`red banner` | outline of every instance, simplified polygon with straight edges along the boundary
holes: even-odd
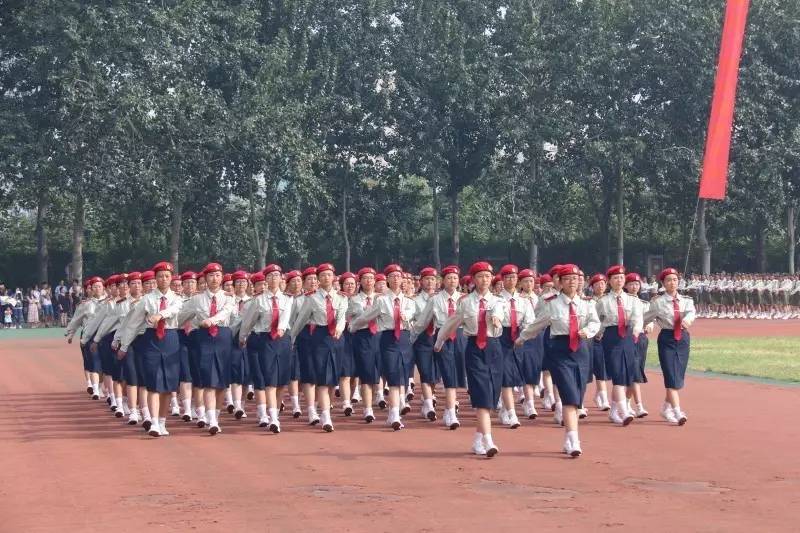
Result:
[[[725,15],[719,59],[705,149],[699,193],[700,198],[723,200],[726,192],[728,167],[738,72],[742,50],[749,0],[728,0]]]

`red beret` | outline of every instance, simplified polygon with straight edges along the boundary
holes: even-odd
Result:
[[[477,262],[472,265],[469,270],[469,275],[473,277],[480,272],[486,272],[493,273],[493,268],[491,264],[487,262],[481,262]]]
[[[553,281],[552,276],[548,273],[544,273],[546,274],[543,274],[539,277],[538,282],[541,286],[542,285],[546,283],[552,283]]]
[[[192,271],[186,271],[182,273],[180,277],[181,281],[192,280],[196,280],[197,278],[197,273],[196,273]]]
[[[493,283],[495,283],[502,282],[503,278],[498,272],[493,278]]]
[[[302,277],[302,273],[298,270],[292,270],[288,272],[287,272],[285,276],[285,278],[287,282],[292,279],[298,277]]]
[[[503,266],[502,266],[499,273],[502,276],[513,274],[517,274],[519,270],[517,266],[512,264],[507,264]]]
[[[557,265],[552,266],[548,273],[551,278],[554,276],[558,275],[561,269],[562,265],[560,264],[555,264]]]
[[[330,263],[324,263],[319,265],[316,269],[316,273],[319,274],[325,271],[329,271],[335,274],[335,270],[334,266]]]
[[[280,266],[276,264],[267,264],[261,271],[265,276],[272,273],[277,272],[281,274],[282,270]]]
[[[445,276],[449,274],[453,274],[460,275],[460,269],[458,266],[454,265],[447,265],[449,266],[445,266],[442,270],[442,275]]]
[[[358,277],[365,276],[363,275],[370,274],[375,275],[376,273],[375,269],[371,267],[362,267],[357,273]]]
[[[580,270],[578,266],[573,264],[565,264],[561,266],[559,273],[559,277],[563,277],[569,275],[580,275]]]
[[[117,277],[116,275],[112,275],[110,276],[104,280],[104,285],[108,286],[109,285],[116,284],[117,282]]]
[[[100,283],[105,284],[104,280],[101,277],[97,276],[91,276],[87,281],[87,285],[92,285],[99,282]]]
[[[605,275],[601,273],[596,273],[590,278],[589,283],[590,285],[594,285],[596,282],[601,281],[607,281],[607,279]]]
[[[679,276],[679,273],[677,269],[670,267],[668,267],[661,271],[661,272],[658,277],[659,281],[663,281],[666,277],[666,276],[671,275]]]
[[[386,277],[387,276],[392,273],[396,272],[403,273],[402,267],[401,267],[397,264],[389,264],[384,268],[383,273]]]
[[[223,272],[223,270],[222,266],[218,263],[208,263],[204,269],[203,268],[202,275],[204,276],[210,273],[217,272]]]
[[[624,266],[622,265],[614,265],[610,267],[609,267],[606,273],[607,276],[610,277],[614,275],[622,274],[626,274],[626,270]]]
[[[460,285],[465,286],[466,286],[472,283],[472,276],[468,275],[466,275],[460,278]]]
[[[173,274],[174,270],[174,266],[169,262],[163,261],[156,264],[152,269],[155,274],[161,271],[167,271]]]
[[[250,277],[250,281],[254,284],[258,282],[263,282],[265,281],[265,277],[263,273],[261,272],[254,272]]]
[[[636,282],[641,282],[641,279],[639,273],[635,273],[631,272],[633,273],[628,273],[625,278],[625,283]]]
[[[342,282],[347,279],[351,279],[355,280],[356,278],[355,274],[351,272],[345,272],[340,275],[339,276],[339,281]]]
[[[121,274],[117,274],[117,283],[127,282],[129,279],[129,275],[126,273],[119,273]]]
[[[431,267],[426,267],[422,269],[421,269],[419,274],[420,278],[425,277],[433,276],[437,276],[437,272],[435,268]]]
[[[137,271],[133,271],[128,273],[127,276],[129,283],[130,281],[141,280],[142,278],[142,273],[141,273]]]
[[[310,266],[303,270],[302,275],[303,279],[304,279],[308,276],[317,274],[317,268],[314,266]]]
[[[535,273],[530,269],[523,269],[519,271],[518,276],[520,280],[526,278],[531,277],[535,277]]]
[[[232,275],[232,279],[234,282],[240,280],[248,280],[250,276],[249,275],[246,271],[240,270],[236,270]]]
[[[375,281],[386,281],[386,275],[382,273],[376,273],[375,276]]]
[[[229,282],[233,281],[233,277],[231,273],[227,273],[223,275],[223,283]]]
[[[143,271],[141,279],[143,282],[146,281],[150,281],[155,279],[155,272],[151,270],[149,270],[144,272]]]

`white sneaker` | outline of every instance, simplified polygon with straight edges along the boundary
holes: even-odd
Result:
[[[321,417],[322,429],[326,432],[333,432],[334,430],[330,414],[330,410],[323,410]]]
[[[512,429],[517,429],[521,425],[517,416],[515,410],[507,410],[507,425]]]
[[[582,450],[580,445],[580,441],[572,440],[570,443],[570,450],[567,454],[574,458],[578,457],[582,454]]]
[[[662,406],[660,413],[661,417],[666,421],[673,424],[677,424],[678,420],[676,417],[673,409],[669,403],[665,402]]]
[[[375,421],[375,418],[372,407],[366,407],[364,413],[364,421],[369,424]]]
[[[196,424],[198,428],[204,428],[208,424],[208,420],[207,418],[208,414],[205,411],[201,412],[198,411]]]
[[[343,405],[343,415],[347,417],[352,416],[353,412],[353,408],[350,402],[345,402]]]
[[[648,416],[649,412],[647,411],[642,403],[638,403],[634,412],[636,418],[643,418]]]
[[[615,424],[622,425],[623,423],[623,419],[619,411],[616,406],[612,406],[609,412],[608,419]]]
[[[423,405],[421,411],[422,416],[430,421],[437,421],[437,415],[432,400],[424,400]]]
[[[674,408],[673,411],[675,417],[679,426],[681,426],[685,425],[688,419],[686,414],[678,408]]]
[[[598,392],[594,397],[594,401],[596,408],[602,410],[604,406],[602,395]]]
[[[171,416],[180,416],[180,408],[176,398],[172,398],[171,401],[170,405],[171,411]]]
[[[356,388],[352,395],[351,400],[352,403],[358,403],[362,401],[362,397],[359,388]]]
[[[160,421],[158,426],[159,430],[159,436],[164,437],[164,436],[168,436],[170,435],[166,428],[166,424]]]
[[[266,414],[259,417],[258,426],[261,428],[267,428],[270,424],[270,417]]]
[[[313,426],[319,424],[320,422],[320,417],[316,410],[309,410],[308,417],[308,424]]]
[[[550,394],[552,393],[547,392],[544,397],[542,402],[545,410],[549,410],[552,411],[554,407],[555,403],[555,400],[554,395]]]
[[[577,411],[579,418],[580,419],[584,419],[588,417],[588,412],[586,408],[582,407],[577,410]]]
[[[487,452],[483,442],[483,435],[476,432],[473,439],[472,450],[474,454],[479,455],[486,456]]]
[[[137,425],[140,421],[140,416],[138,410],[139,409],[132,409],[128,417],[128,422],[127,420],[128,425]]]
[[[498,413],[498,417],[502,425],[508,425],[508,423],[509,417],[508,412],[505,408],[501,407]]]
[[[281,428],[280,423],[278,417],[272,417],[270,422],[269,425],[269,431],[270,431],[275,434],[279,434],[281,432]]]
[[[158,422],[156,421],[151,421],[150,429],[148,430],[148,434],[152,437],[158,437],[162,434],[161,433]]]
[[[632,413],[628,408],[627,403],[620,403],[617,407],[619,411],[619,417],[622,421],[622,426],[627,426],[633,421],[634,417]]]
[[[523,404],[524,416],[530,419],[537,419],[538,414],[535,408],[534,400],[528,400]]]
[[[554,405],[554,416],[553,418],[555,423],[563,427],[563,408],[561,402],[556,402]]]
[[[495,456],[499,451],[499,449],[493,442],[491,434],[486,434],[488,435],[483,435],[483,445],[485,449],[486,456],[490,458]]]
[[[400,412],[401,415],[405,415],[409,413],[412,410],[408,401],[406,401],[403,406]]]

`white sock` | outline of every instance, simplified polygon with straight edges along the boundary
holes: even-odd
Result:
[[[201,405],[202,406],[197,406],[196,409],[197,418],[202,420],[205,416],[205,407]]]
[[[242,401],[236,400],[238,401],[234,401],[234,406],[235,410],[241,410],[242,408]]]
[[[278,422],[279,413],[279,409],[277,408],[271,408],[267,411],[269,412],[270,419],[275,422]]]
[[[233,404],[232,395],[231,391],[228,389],[225,394],[225,397],[226,405],[230,405]]]
[[[209,410],[208,413],[208,424],[211,426],[218,425],[217,413],[216,410]]]
[[[162,430],[166,430],[166,418],[159,417],[158,422],[159,428]]]
[[[291,395],[291,400],[293,411],[300,411],[301,409],[300,405],[299,396],[297,395],[293,395],[292,397]]]
[[[150,412],[149,411],[149,407],[146,406],[142,408],[142,416],[144,420],[151,420]]]
[[[184,413],[190,413],[191,409],[191,400],[187,399],[182,400],[182,401]]]
[[[262,418],[266,416],[267,412],[267,409],[266,404],[258,404],[257,407],[257,414],[258,418]]]
[[[578,433],[577,431],[567,431],[566,433],[566,437],[569,441],[569,442],[574,444],[575,443],[579,442]]]

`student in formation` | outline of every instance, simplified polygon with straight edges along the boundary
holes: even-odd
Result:
[[[595,392],[594,401],[597,408],[602,411],[609,411],[611,408],[608,397],[607,382],[610,379],[606,370],[604,352],[602,339],[602,335],[599,334],[590,341],[590,348],[592,355],[592,372],[588,380],[594,378],[595,386]],[[589,283],[592,290],[592,298],[596,306],[601,297],[605,294],[607,285],[607,277],[602,273],[596,273],[590,278]]]
[[[312,348],[312,333],[316,327],[316,323],[310,322],[301,325],[298,333],[292,334],[298,357],[300,376],[300,382],[302,383],[308,418],[309,425],[316,425],[321,421],[317,410],[316,399],[315,377],[314,372]],[[315,266],[305,268],[302,273],[303,285],[303,294],[294,299],[292,315],[290,319],[291,327],[293,331],[298,315],[306,300],[316,292],[318,285],[317,270]]]
[[[539,334],[535,337],[526,341],[521,348],[523,363],[522,367],[523,391],[520,400],[523,405],[524,415],[531,420],[536,419],[538,415],[534,402],[541,377],[542,362],[544,353],[543,334]],[[534,312],[540,300],[535,291],[536,275],[532,269],[523,269],[518,273],[519,297],[528,301],[530,316],[529,321],[535,320]]]
[[[244,396],[245,388],[250,382],[249,364],[246,344],[247,337],[243,346],[240,341],[240,330],[243,313],[246,305],[252,298],[248,295],[249,283],[249,274],[242,270],[236,270],[231,276],[233,287],[233,310],[231,314],[230,324],[232,335],[231,360],[231,392],[234,417],[239,420],[247,417],[244,405]]]
[[[128,297],[123,300],[118,298],[115,314],[116,324],[111,326],[103,325],[113,331],[113,337],[111,347],[120,362],[121,372],[121,381],[125,391],[123,399],[129,410],[127,422],[130,425],[136,425],[142,421],[140,408],[139,387],[144,384],[136,364],[132,346],[124,357],[120,357],[117,351],[119,347],[119,333],[124,326],[132,308],[136,305],[141,298],[143,290],[142,279],[142,273],[136,271],[127,273]]]
[[[420,292],[414,297],[415,311],[413,322],[415,326],[412,336],[412,344],[415,365],[419,373],[422,386],[423,399],[421,409],[421,417],[434,422],[437,418],[434,406],[434,397],[433,390],[435,385],[439,380],[439,374],[434,358],[433,346],[435,341],[436,322],[433,316],[424,313],[429,303],[435,296],[438,272],[432,267],[425,267],[420,270]]]
[[[121,273],[110,277],[116,286],[116,297],[108,303],[107,310],[94,335],[91,340],[92,348],[100,351],[104,367],[108,369],[110,379],[113,385],[111,398],[115,399],[110,403],[115,417],[121,418],[130,414],[127,395],[125,393],[122,378],[122,365],[113,346],[113,337],[122,317],[127,311],[122,312],[121,305],[127,307],[129,292],[128,273]]]
[[[632,386],[627,390],[628,402],[628,410],[633,412],[636,418],[644,418],[649,414],[645,407],[641,389],[641,385],[648,382],[645,371],[647,352],[649,344],[648,333],[651,333],[653,329],[652,323],[644,323],[644,326],[638,337],[634,339],[636,359],[635,372]],[[626,275],[624,291],[632,296],[639,298],[641,283],[641,278],[638,273],[630,272]],[[640,299],[643,316],[649,311],[650,301]]]
[[[355,374],[360,383],[362,400],[364,405],[364,413],[363,418],[366,423],[372,423],[375,419],[373,408],[373,401],[381,394],[379,382],[378,361],[380,357],[378,328],[377,321],[373,319],[359,329],[353,329],[353,320],[376,304],[378,295],[375,291],[376,271],[370,267],[363,267],[358,272],[358,276],[360,288],[359,292],[350,297],[348,306],[347,319],[351,325],[352,341]]]
[[[600,322],[593,302],[584,299],[578,292],[580,269],[574,264],[560,265],[559,276],[561,287],[560,294],[547,297],[536,320],[522,331],[517,343],[520,347],[526,340],[534,337],[546,328],[550,327],[550,371],[560,396],[566,433],[562,451],[573,457],[579,457],[582,453],[578,432],[578,410],[582,405],[588,375],[591,369],[591,355],[589,351],[588,339],[592,339],[600,329]]]
[[[498,453],[499,449],[493,440],[491,430],[491,412],[500,398],[503,374],[503,356],[499,338],[502,334],[506,307],[502,299],[492,294],[493,267],[487,262],[477,262],[470,267],[469,273],[475,285],[474,291],[459,301],[454,315],[450,316],[439,331],[434,349],[438,352],[442,350],[445,343],[458,328],[463,325],[465,334],[468,338],[465,354],[468,386],[471,405],[476,410],[477,424],[472,449],[475,454],[492,457]]]
[[[93,275],[86,280],[85,287],[88,298],[79,304],[73,316],[66,329],[65,335],[67,339],[67,343],[71,344],[78,328],[84,329],[89,321],[94,315],[100,302],[105,299],[104,279]],[[94,400],[99,400],[101,393],[99,381],[102,369],[99,354],[92,354],[87,346],[81,345],[81,350],[87,391]],[[84,331],[81,331],[80,339]]]
[[[87,322],[82,332],[80,340],[81,345],[88,350],[94,359],[99,359],[100,365],[100,373],[102,377],[102,386],[108,405],[113,413],[117,408],[116,398],[114,394],[112,374],[116,359],[110,351],[110,342],[107,347],[104,342],[102,347],[92,341],[100,325],[115,305],[117,292],[117,275],[112,275],[104,281],[106,291],[104,300],[99,301],[93,315]]]
[[[339,388],[342,401],[343,414],[348,417],[353,415],[352,394],[357,382],[354,357],[352,335],[348,327],[348,317],[346,317],[345,326],[338,344]],[[355,275],[351,272],[344,272],[339,276],[340,294],[347,299],[349,308],[349,300],[355,293],[357,284]]]
[[[290,353],[291,361],[291,371],[288,391],[292,407],[292,414],[293,418],[298,418],[303,415],[299,399],[300,365],[296,346],[292,344]],[[303,282],[302,273],[298,270],[291,270],[285,274],[286,289],[285,294],[292,299],[292,311],[290,314],[290,322],[288,327],[291,328],[291,317],[294,315],[295,309],[299,309],[297,303],[299,298],[303,297]]]
[[[690,338],[689,329],[694,321],[696,314],[693,300],[678,293],[677,288],[679,274],[675,268],[666,268],[659,275],[659,280],[663,285],[666,292],[653,300],[644,318],[648,322],[654,319],[661,329],[658,336],[658,344],[659,362],[662,370],[666,394],[661,410],[661,416],[668,422],[683,426],[688,418],[681,408],[679,395],[679,391],[684,387],[686,370],[688,363],[690,348]]]

